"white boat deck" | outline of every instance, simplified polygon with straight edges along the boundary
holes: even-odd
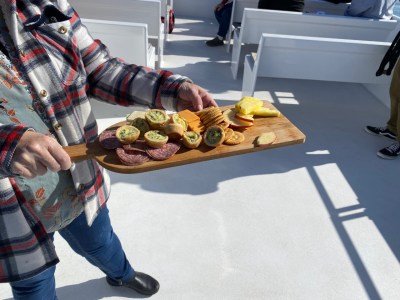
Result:
[[[389,161],[377,158],[376,151],[392,142],[388,139],[372,136],[362,131],[365,124],[384,125],[389,113],[388,109],[363,87],[357,84],[292,80],[269,79],[259,82],[255,96],[272,101],[277,108],[307,135],[305,144],[134,175],[111,174],[113,184],[109,207],[114,227],[132,264],[137,270],[149,273],[160,281],[161,289],[152,299],[172,300],[313,299],[400,299],[400,240],[398,230],[400,226],[399,160]],[[211,20],[190,20],[179,17],[165,50],[165,68],[177,73],[186,75],[211,92],[220,105],[231,104],[241,98],[241,80],[232,80],[229,62],[230,56],[223,47],[209,49],[203,42],[215,36],[216,24]],[[61,261],[56,271],[57,291],[60,300],[77,300],[145,298],[128,289],[111,287],[106,284],[103,273],[72,252],[57,234],[56,247]],[[126,108],[117,119],[99,119],[101,129],[119,120],[132,110]],[[0,299],[12,299],[8,285],[4,284],[0,286]],[[110,116],[110,110],[98,111],[99,118]]]

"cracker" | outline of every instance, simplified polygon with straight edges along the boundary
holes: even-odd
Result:
[[[224,129],[225,133],[225,140],[226,140],[232,137],[234,133],[233,129],[229,128],[225,128],[227,129]]]
[[[217,125],[224,129],[227,129],[229,126],[231,124],[225,121],[225,117],[224,116],[224,121],[223,121]]]
[[[205,123],[209,123],[213,120],[219,117],[220,116],[222,116],[222,114],[219,108],[218,108],[214,110],[211,110],[201,117],[202,122]]]
[[[245,137],[242,132],[234,131],[233,135],[228,139],[227,139],[223,142],[228,145],[235,145],[239,144],[244,141]]]
[[[203,110],[197,112],[197,115],[201,118],[211,110],[215,107],[206,107],[208,108],[204,108]]]
[[[212,119],[222,114],[219,108],[217,107],[212,107],[204,111],[200,116],[200,118],[203,123],[205,123],[211,119]]]
[[[222,122],[224,121],[224,117],[221,115],[220,115],[216,117],[212,119],[211,119],[207,122],[205,124],[206,128],[207,127],[214,125],[218,125]]]

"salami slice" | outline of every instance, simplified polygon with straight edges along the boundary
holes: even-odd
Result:
[[[119,141],[116,136],[116,130],[105,130],[107,131],[103,131],[99,136],[99,140],[100,144],[103,148],[111,150],[116,148],[121,147],[121,143]]]
[[[152,158],[159,161],[168,159],[169,158],[175,154],[180,148],[180,144],[175,143],[171,142],[167,142],[163,147],[159,148],[153,148],[146,150],[146,153]]]
[[[133,150],[142,152],[146,152],[147,149],[149,149],[149,147],[146,142],[145,140],[136,140],[134,143],[126,145],[123,145],[123,148],[126,150]]]
[[[133,166],[140,165],[151,160],[151,159],[146,153],[142,151],[130,150],[126,150],[122,148],[116,148],[116,153],[118,157],[122,163],[129,166]]]

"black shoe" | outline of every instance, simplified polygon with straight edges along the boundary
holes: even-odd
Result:
[[[386,127],[380,127],[366,126],[365,129],[365,131],[371,134],[375,135],[379,135],[387,137],[391,139],[396,139],[396,135],[392,132]]]
[[[122,282],[121,280],[115,280],[107,276],[106,279],[107,283],[112,286],[122,286],[130,288],[141,294],[146,295],[152,295],[158,292],[160,286],[157,280],[148,275],[144,273],[136,272],[135,276],[130,280],[126,282]]]
[[[206,42],[206,45],[211,47],[222,46],[224,45],[224,41],[220,39],[217,37],[215,37],[215,38]]]
[[[398,156],[400,155],[400,144],[397,140],[396,142],[394,142],[389,146],[385,148],[384,148],[377,152],[377,155],[382,158],[387,159],[394,159]]]

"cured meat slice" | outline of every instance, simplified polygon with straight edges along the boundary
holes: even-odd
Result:
[[[163,147],[159,148],[150,149],[146,150],[146,153],[152,158],[159,161],[168,159],[169,158],[175,154],[180,148],[180,144],[175,143],[171,142],[167,142]]]
[[[126,150],[122,148],[116,148],[116,153],[121,162],[126,165],[131,166],[135,166],[140,165],[151,160],[151,159],[146,153],[142,151],[130,150]]]
[[[99,142],[100,144],[103,148],[111,150],[121,147],[121,143],[119,141],[116,136],[116,130],[104,130],[99,136]]]
[[[142,152],[146,152],[147,149],[149,149],[149,147],[146,142],[145,140],[136,140],[135,142],[131,144],[121,146],[126,150],[133,150]]]

